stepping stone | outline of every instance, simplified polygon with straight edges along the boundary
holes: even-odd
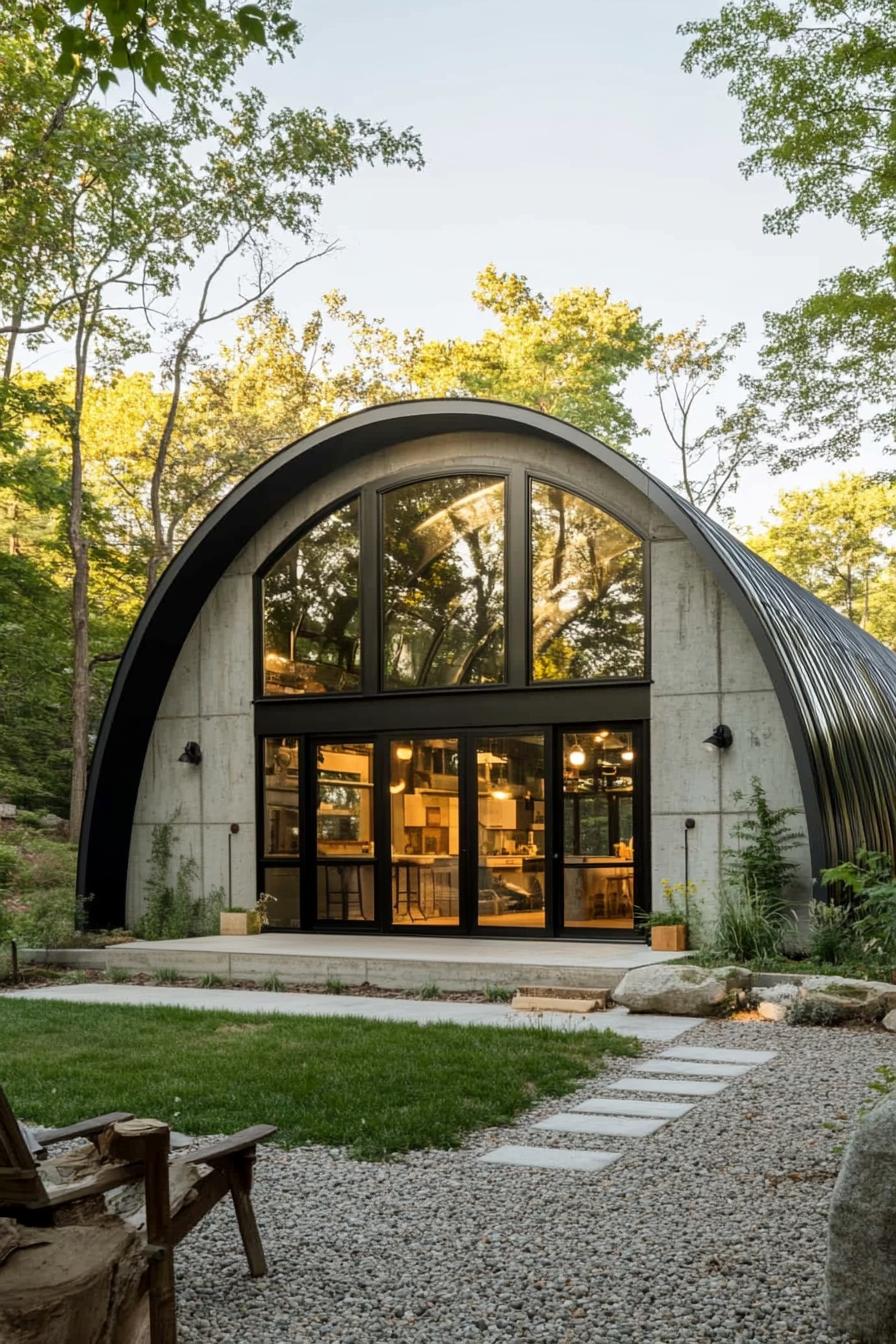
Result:
[[[681,1076],[708,1077],[728,1077],[732,1078],[743,1075],[751,1070],[752,1066],[723,1063],[695,1062],[681,1062],[669,1060],[650,1060],[633,1065],[635,1072],[665,1074]]]
[[[482,1156],[479,1160],[485,1163],[591,1172],[599,1171],[615,1161],[622,1154],[596,1151],[579,1151],[518,1145],[506,1145]]]
[[[693,1104],[653,1101],[628,1100],[617,1098],[599,1098],[587,1100],[575,1107],[575,1112],[586,1112],[591,1114],[618,1115],[653,1118],[671,1119],[680,1118],[694,1108]]]
[[[776,1052],[694,1046],[690,1047],[683,1046],[670,1048],[661,1053],[660,1058],[676,1058],[686,1060],[724,1062],[754,1065],[768,1062],[776,1057]]]
[[[728,1086],[727,1082],[681,1081],[672,1079],[665,1080],[641,1078],[637,1079],[626,1079],[609,1084],[610,1089],[642,1093],[700,1097],[718,1094]]]
[[[607,1115],[560,1113],[535,1124],[535,1128],[559,1132],[634,1137],[647,1137],[667,1123],[665,1119],[647,1119],[621,1115]]]

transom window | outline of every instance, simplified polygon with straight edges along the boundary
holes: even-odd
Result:
[[[357,496],[314,524],[274,563],[262,580],[263,695],[296,696],[644,679],[646,675],[644,542],[634,531],[594,503],[560,485],[530,478],[520,475],[455,474],[421,480],[380,491],[365,486],[370,508]]]

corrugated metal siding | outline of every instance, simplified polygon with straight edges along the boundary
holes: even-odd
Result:
[[[896,854],[896,654],[765,562],[718,524],[676,496],[676,501],[718,555],[753,608],[777,656],[792,694],[815,777],[828,860],[833,863],[853,857],[860,846]]]

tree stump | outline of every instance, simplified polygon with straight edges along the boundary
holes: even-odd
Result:
[[[139,1234],[115,1217],[101,1217],[92,1224],[43,1229],[22,1226],[8,1219],[0,1220],[0,1246],[4,1251],[0,1267],[0,1339],[5,1344],[149,1344],[148,1314],[145,1290],[146,1255]]]

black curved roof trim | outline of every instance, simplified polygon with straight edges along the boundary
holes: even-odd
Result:
[[[110,926],[123,920],[131,826],[146,749],[159,704],[180,649],[214,584],[253,535],[288,500],[327,474],[379,448],[442,433],[486,430],[523,433],[583,450],[648,497],[690,541],[743,617],[764,659],[783,710],[800,775],[813,869],[852,856],[859,845],[896,852],[896,655],[762,561],[726,531],[641,468],[586,433],[542,413],[504,403],[474,400],[402,402],[365,410],[336,421],[282,449],[237,485],[192,534],[161,578],[138,619],[121,660],[102,721],[90,771],[79,853],[78,892],[91,896],[90,919],[94,925]]]

